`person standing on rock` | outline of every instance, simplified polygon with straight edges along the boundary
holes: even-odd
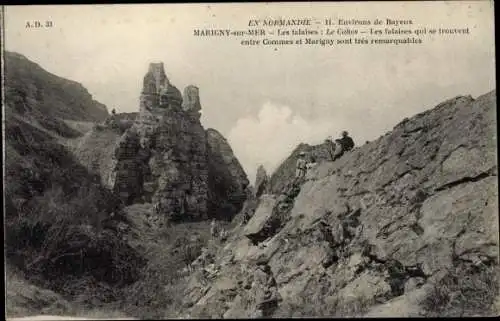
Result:
[[[329,155],[330,155],[330,159],[333,161],[334,160],[335,148],[335,144],[332,136],[330,136],[326,138],[324,142]]]
[[[299,155],[299,159],[297,160],[296,167],[296,179],[300,179],[304,177],[306,173],[307,169],[307,163],[305,159],[306,152],[300,152]]]

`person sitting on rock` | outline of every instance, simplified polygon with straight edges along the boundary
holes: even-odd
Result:
[[[355,145],[353,139],[349,136],[347,131],[343,130],[341,134],[342,138],[340,140],[341,143],[344,151],[349,151],[353,149]]]
[[[299,179],[304,177],[306,173],[307,169],[307,163],[305,159],[306,152],[300,152],[299,155],[299,159],[297,160],[296,167],[296,179]]]
[[[347,151],[349,151],[353,149],[355,144],[354,143],[353,139],[349,136],[348,137],[348,132],[344,130],[341,134],[342,138],[338,139],[335,140],[335,143],[334,160],[339,158],[340,157]]]

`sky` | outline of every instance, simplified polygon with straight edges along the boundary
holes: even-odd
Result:
[[[214,128],[224,135],[253,183],[257,167],[261,164],[271,173],[299,143],[318,144],[330,135],[338,136],[341,130],[348,130],[357,145],[377,138],[393,128],[402,119],[431,108],[445,100],[460,95],[478,96],[495,89],[494,20],[492,1],[449,2],[310,3],[166,4],[21,6],[5,6],[5,49],[21,53],[51,73],[82,83],[97,100],[120,112],[138,112],[142,80],[150,62],[163,62],[169,79],[180,90],[191,84],[199,87],[202,107],[202,123],[205,128]],[[423,45],[384,45],[288,46],[242,46],[237,38],[198,37],[193,34],[194,29],[219,29],[246,30],[250,19],[302,18],[311,17],[317,19],[375,19],[412,20],[415,26],[431,28],[469,28],[470,35],[423,36]],[[26,28],[26,22],[52,20],[53,28]]]

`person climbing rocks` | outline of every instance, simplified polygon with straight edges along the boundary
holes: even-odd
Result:
[[[305,159],[306,152],[300,152],[299,155],[299,157],[296,164],[296,179],[299,179],[304,177],[306,173],[307,169],[307,163]]]
[[[341,134],[342,137],[338,139],[335,139],[335,148],[333,160],[335,160],[341,157],[344,153],[353,149],[355,144],[354,143],[353,139],[349,136],[347,131],[343,130]]]

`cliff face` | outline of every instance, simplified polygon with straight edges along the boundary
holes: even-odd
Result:
[[[247,197],[246,192],[246,188],[249,182],[245,173],[240,163],[234,155],[232,150],[226,139],[220,133],[213,129],[206,130],[208,142],[209,178],[208,182],[209,190],[209,212],[214,216],[224,219],[230,219],[241,210],[243,204]]]
[[[171,84],[165,73],[163,63],[152,63],[144,79],[143,89],[140,100],[140,110],[134,124],[122,137],[122,146],[117,149],[114,189],[128,205],[141,200],[158,204],[159,212],[175,220],[207,219],[209,216],[230,218],[238,212],[245,198],[242,193],[247,184],[246,176],[228,144],[221,135],[213,130],[205,131],[199,120],[201,107],[198,87],[188,86],[184,91],[184,98],[176,87]],[[127,148],[133,148],[133,154],[128,153]]]
[[[204,283],[197,280],[202,277],[202,271],[196,271],[191,275],[185,295],[184,316],[196,317],[321,316],[376,316],[489,315],[491,306],[498,293],[498,217],[496,127],[496,93],[492,92],[474,100],[470,97],[456,97],[397,125],[393,130],[377,140],[355,149],[334,162],[321,160],[318,166],[310,170],[296,193],[279,187],[277,193],[263,195],[253,216],[246,225],[235,228],[227,244],[216,251],[209,270],[211,277]],[[287,186],[286,170],[281,168],[281,186]]]

